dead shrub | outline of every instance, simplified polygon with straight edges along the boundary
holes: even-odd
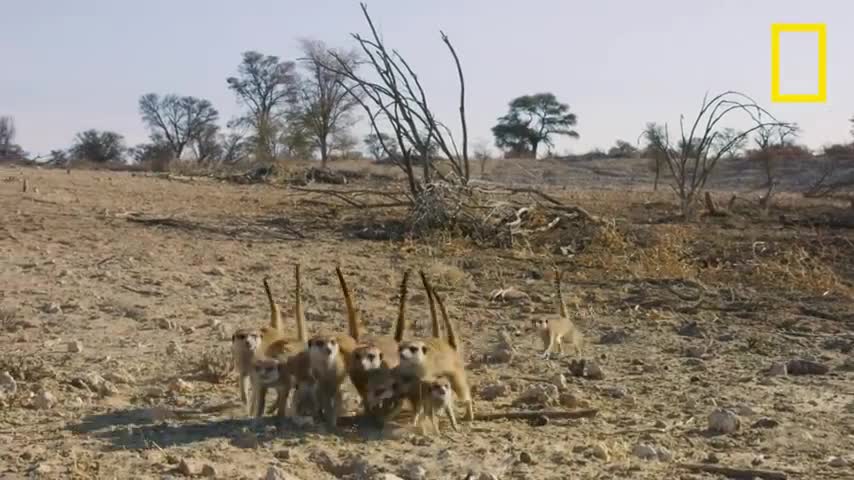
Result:
[[[12,329],[17,319],[17,309],[13,307],[0,307],[0,330],[7,331]]]
[[[770,258],[758,258],[753,264],[749,274],[755,282],[786,291],[798,291],[821,295],[832,293],[842,293],[850,298],[852,290],[845,284],[831,267],[826,264],[818,257],[809,253],[806,249],[800,246],[779,249],[771,254]]]
[[[455,292],[469,290],[475,287],[471,275],[458,266],[439,261],[435,261],[427,267],[426,272],[434,286],[441,289]]]

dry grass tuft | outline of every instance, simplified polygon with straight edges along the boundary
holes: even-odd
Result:
[[[852,296],[851,288],[845,284],[836,272],[818,257],[809,253],[805,248],[798,246],[781,249],[775,253],[770,258],[758,260],[750,271],[751,281],[790,292],[799,291],[819,295],[826,295],[832,293],[839,293],[848,297]]]
[[[474,282],[471,275],[458,266],[435,260],[427,267],[425,272],[431,280],[434,286],[443,290],[454,291],[466,291],[474,289]]]
[[[17,319],[18,312],[16,308],[12,307],[0,307],[0,330],[6,331],[12,328]]]
[[[222,383],[228,379],[232,370],[231,357],[229,353],[220,348],[212,348],[203,352],[200,356],[195,366],[195,370],[200,379],[213,383]]]

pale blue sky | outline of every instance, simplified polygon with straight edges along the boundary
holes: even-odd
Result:
[[[532,0],[368,0],[368,6],[388,42],[408,58],[425,83],[432,103],[446,123],[456,123],[457,82],[451,63],[437,30],[446,30],[460,54],[467,78],[471,140],[493,143],[489,129],[513,96],[551,90],[578,115],[580,139],[560,141],[557,152],[579,152],[595,147],[608,148],[618,137],[635,142],[646,121],[678,122],[679,113],[694,114],[706,90],[736,89],[748,93],[783,120],[800,122],[803,130],[802,141],[814,149],[829,142],[851,141],[849,118],[854,114],[854,2],[847,0],[670,0],[624,1]],[[16,117],[19,143],[34,155],[69,146],[75,133],[88,128],[111,129],[124,134],[131,146],[148,138],[137,111],[137,99],[146,92],[189,94],[210,99],[220,111],[224,121],[238,112],[238,106],[224,79],[234,74],[242,52],[252,49],[290,59],[298,57],[298,37],[323,39],[331,46],[352,46],[348,33],[367,31],[356,0],[295,1],[281,0],[137,0],[4,0],[0,25],[0,114]],[[828,101],[824,104],[771,104],[770,99],[770,23],[827,23],[828,39]],[[783,91],[793,91],[816,80],[815,37],[783,38]]]

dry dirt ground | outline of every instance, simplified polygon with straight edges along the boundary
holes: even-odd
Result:
[[[299,479],[345,478],[464,479],[707,479],[724,477],[686,469],[684,463],[778,471],[793,479],[854,479],[854,308],[851,297],[854,274],[854,231],[844,225],[826,226],[829,218],[851,216],[844,208],[807,204],[785,196],[767,218],[746,210],[726,218],[669,222],[673,203],[667,194],[560,189],[552,193],[617,222],[594,236],[584,251],[562,260],[571,311],[587,339],[581,353],[540,360],[540,345],[526,328],[534,317],[555,311],[548,257],[533,248],[495,250],[440,235],[428,241],[371,241],[352,238],[353,224],[382,221],[388,213],[306,204],[305,195],[283,186],[227,184],[205,179],[181,181],[108,172],[21,169],[0,167],[0,366],[0,452],[0,478],[181,478],[183,469],[224,478],[263,479],[271,465]],[[217,383],[200,366],[214,370],[227,359],[231,330],[265,323],[269,314],[260,279],[268,275],[285,312],[290,309],[293,263],[302,264],[309,329],[343,325],[343,308],[333,270],[340,261],[355,288],[368,330],[384,333],[395,316],[396,285],[404,268],[427,268],[444,292],[450,312],[462,332],[478,412],[598,409],[594,418],[476,421],[439,436],[423,436],[403,420],[381,432],[365,427],[343,427],[335,434],[307,421],[253,425],[239,407],[234,374]],[[774,376],[764,373],[772,364],[807,358],[830,368],[821,374]],[[424,335],[427,307],[417,282],[410,283],[409,316]],[[740,428],[724,435],[709,431],[708,416],[720,408],[737,416]],[[597,362],[605,378],[574,377],[570,362],[582,358]],[[494,356],[502,332],[508,332],[518,350],[511,356]],[[491,291],[512,286],[525,294],[503,302],[490,299]],[[128,218],[169,218],[158,223],[139,223]],[[24,175],[30,191],[20,192]],[[11,394],[10,375],[18,388]]]

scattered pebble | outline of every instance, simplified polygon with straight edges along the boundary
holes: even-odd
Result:
[[[62,309],[59,303],[49,303],[44,305],[43,304],[42,311],[49,314],[60,314],[62,313]]]
[[[559,391],[563,391],[567,389],[568,386],[566,377],[563,374],[559,373],[550,379],[550,383],[551,383],[557,387]]]
[[[788,374],[787,367],[786,363],[775,363],[765,372],[769,376],[785,376]]]
[[[14,395],[17,391],[17,383],[10,373],[3,371],[5,372],[0,373],[0,397],[5,396],[9,396]]]
[[[74,340],[76,341],[72,341],[67,344],[67,348],[69,353],[81,353],[83,350],[83,346],[82,342],[78,341]]]
[[[189,459],[180,459],[177,469],[180,474],[187,476],[195,476],[200,475],[202,471],[202,467],[196,461]]]
[[[766,429],[775,428],[779,426],[779,422],[773,419],[766,417],[764,417],[759,419],[751,425],[754,428],[759,428]]]
[[[177,378],[169,384],[169,390],[178,393],[182,393],[192,391],[193,388],[191,384],[187,382],[180,378]]]
[[[637,457],[644,460],[651,460],[656,459],[658,455],[656,450],[651,446],[643,444],[636,444],[632,450],[632,454]]]
[[[210,275],[217,276],[225,276],[226,274],[225,270],[222,267],[218,266],[214,266],[214,267],[210,269],[207,273]]]
[[[593,380],[604,380],[605,376],[598,362],[593,361],[589,361],[586,365],[585,372],[585,378]]]
[[[828,366],[813,361],[798,359],[790,360],[786,365],[788,374],[793,375],[822,375],[827,374],[830,370]]]
[[[724,409],[717,409],[710,414],[708,418],[708,427],[709,431],[722,434],[728,434],[733,433],[739,429],[740,425],[740,421],[737,415],[732,411]]]
[[[218,477],[218,472],[214,465],[208,464],[202,466],[201,472],[201,476],[209,478],[214,478]]]
[[[182,348],[181,347],[177,342],[173,340],[174,341],[170,341],[168,345],[166,350],[167,354],[172,356],[180,354],[182,352]]]
[[[604,334],[600,337],[599,343],[603,345],[608,345],[623,344],[628,340],[629,334],[625,331],[621,329],[611,331]]]
[[[502,383],[494,383],[496,384],[491,384],[481,387],[479,396],[483,399],[487,401],[493,401],[501,397],[505,396],[508,392],[508,388],[506,384]]]
[[[532,465],[535,463],[533,458],[530,453],[526,451],[522,451],[519,455],[519,461],[525,464]]]
[[[406,480],[425,480],[429,477],[427,475],[427,470],[421,464],[417,463],[410,463],[401,473],[402,478]]]
[[[49,391],[44,390],[37,394],[33,401],[33,406],[37,409],[41,410],[50,409],[56,404],[57,400],[55,396]]]
[[[574,393],[570,392],[562,392],[559,397],[559,404],[564,407],[572,409],[579,407],[581,403],[578,397]]]
[[[517,405],[555,405],[559,396],[559,392],[557,387],[551,384],[538,384],[532,386],[515,400],[512,404]]]
[[[691,337],[695,338],[703,336],[703,331],[699,326],[697,322],[687,322],[682,325],[678,327],[676,331],[678,335],[687,337]]]
[[[172,320],[164,318],[160,318],[162,319],[157,320],[157,324],[160,329],[167,330],[176,330],[177,328],[177,324]]]
[[[828,465],[835,468],[843,468],[848,466],[849,462],[845,459],[841,457],[837,456],[831,456],[828,461]]]
[[[603,443],[598,443],[593,445],[590,449],[591,454],[595,457],[605,462],[609,462],[611,457],[609,450]]]

